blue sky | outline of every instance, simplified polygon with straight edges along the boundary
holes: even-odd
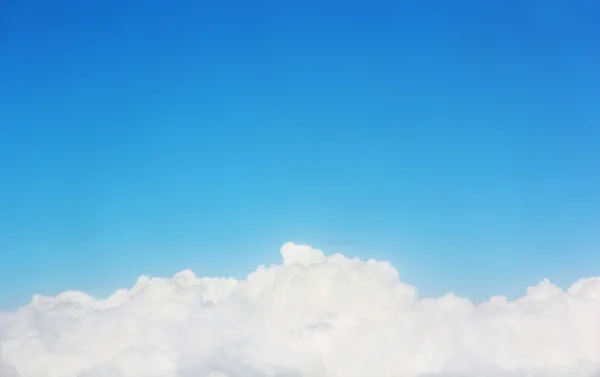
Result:
[[[0,309],[26,304],[33,293],[54,294],[67,289],[81,289],[100,296],[133,284],[139,274],[168,275],[187,267],[202,275],[243,276],[258,265],[279,262],[278,248],[286,241],[305,242],[332,252],[391,260],[405,280],[418,286],[425,296],[452,291],[477,300],[500,293],[513,297],[545,277],[565,286],[581,276],[600,275],[600,51],[598,47],[600,3],[589,0],[561,1],[392,1],[388,2],[184,1],[7,1],[0,8]]]

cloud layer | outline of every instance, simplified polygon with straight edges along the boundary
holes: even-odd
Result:
[[[579,280],[565,291],[546,281],[528,289],[525,296],[513,301],[498,296],[478,305],[450,293],[440,298],[419,298],[415,288],[400,281],[397,272],[389,263],[351,259],[338,254],[328,256],[308,246],[289,243],[281,248],[283,263],[266,268],[261,266],[245,280],[200,278],[189,271],[180,272],[170,279],[141,277],[131,289],[118,291],[106,299],[96,299],[81,292],[66,292],[54,297],[35,296],[30,304],[14,312],[0,314],[0,377],[316,377],[442,377],[600,377],[600,277]]]

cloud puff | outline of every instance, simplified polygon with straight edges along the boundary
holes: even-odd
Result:
[[[35,296],[30,304],[14,312],[0,313],[0,377],[301,377],[408,377],[412,376],[433,377],[583,377],[600,376],[600,278],[582,279],[565,291],[546,281],[528,289],[526,295],[514,301],[497,296],[479,305],[450,293],[440,298],[420,298],[415,288],[400,281],[397,271],[388,263],[350,259],[338,254],[329,256],[308,246],[289,243],[282,247],[283,264],[259,268],[244,280],[199,278],[189,271],[180,272],[170,279],[141,277],[131,289],[118,291],[106,299],[96,299],[81,292],[66,292],[54,297]]]

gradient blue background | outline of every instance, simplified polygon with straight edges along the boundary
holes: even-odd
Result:
[[[425,296],[451,291],[478,300],[500,293],[513,297],[545,277],[564,286],[583,276],[600,275],[600,2],[587,0],[323,2],[309,1],[115,1],[3,0],[0,6],[0,309],[26,304],[34,293],[54,294],[67,289],[81,289],[99,296],[133,284],[139,274],[168,275],[187,267],[199,274],[244,276],[258,265],[279,262],[278,248],[286,241],[305,242],[328,251],[392,261],[407,282],[417,285]]]

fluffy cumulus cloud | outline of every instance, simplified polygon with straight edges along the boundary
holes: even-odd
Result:
[[[440,298],[420,298],[415,288],[402,282],[390,263],[352,259],[337,254],[328,256],[312,247],[288,243],[281,248],[283,263],[259,268],[244,280],[201,278],[188,271],[181,272],[169,279],[141,277],[131,289],[118,291],[108,298],[98,300],[81,292],[69,291],[54,297],[35,296],[30,304],[14,312],[0,313],[0,377],[368,377],[600,377],[600,278],[581,279],[565,291],[546,281],[528,289],[526,295],[514,301],[498,296],[478,305],[450,293]]]

